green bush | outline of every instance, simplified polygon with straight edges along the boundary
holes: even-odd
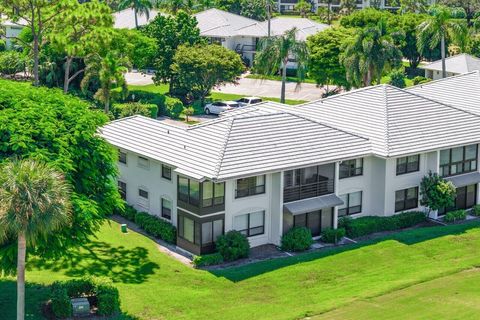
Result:
[[[165,102],[165,114],[174,119],[178,119],[180,115],[183,110],[183,104],[180,100],[176,98],[166,97]]]
[[[223,256],[219,253],[218,252],[216,253],[198,256],[194,256],[193,263],[196,268],[206,266],[216,265],[220,264],[224,262]]]
[[[132,221],[133,223],[135,220],[135,215],[137,214],[137,210],[131,206],[127,204],[123,207],[125,208],[117,208],[115,212],[117,214],[123,217],[128,220]]]
[[[339,227],[345,228],[347,237],[356,238],[378,232],[397,230],[413,226],[427,220],[426,215],[422,212],[413,211],[411,212],[404,212],[391,216],[386,217],[374,216],[368,216],[355,219],[347,219],[343,218],[339,220]]]
[[[461,220],[465,220],[467,215],[466,210],[455,210],[457,211],[453,211],[447,212],[444,218],[444,221],[447,222],[455,222]]]
[[[166,113],[165,108],[165,104],[166,96],[163,94],[139,90],[133,90],[129,92],[127,99],[122,102],[138,102],[146,104],[155,104],[158,108],[158,115],[165,115]]]
[[[107,316],[115,314],[120,311],[120,300],[118,290],[113,284],[110,279],[91,277],[86,277],[79,279],[73,279],[65,281],[57,281],[52,284],[51,291],[52,311],[57,318],[66,318],[72,316],[72,308],[70,299],[74,298],[83,297],[95,296],[96,300],[97,314],[103,316]]]
[[[123,118],[135,115],[141,115],[152,118],[156,119],[158,112],[158,108],[156,104],[146,104],[138,102],[128,102],[130,103],[113,104],[112,108],[112,112],[115,118],[116,119]]]
[[[289,251],[304,251],[310,248],[311,244],[313,243],[312,236],[310,229],[303,227],[295,227],[286,232],[282,237],[281,242],[281,246],[282,250]]]
[[[404,88],[406,87],[405,76],[404,72],[401,70],[395,70],[390,73],[390,79],[389,84],[399,88]]]
[[[6,44],[5,40],[1,39],[0,40],[0,52],[2,52],[6,50]]]
[[[343,228],[339,228],[335,229],[331,228],[326,228],[328,229],[323,230],[321,236],[322,241],[326,242],[327,243],[335,243],[335,244],[339,241],[345,236],[346,232],[347,231]]]
[[[476,216],[480,216],[480,205],[474,205],[472,209],[472,212],[471,213]]]
[[[243,258],[247,258],[249,256],[250,246],[248,240],[244,235],[237,231],[233,230],[222,235],[217,238],[216,246],[217,250],[223,257],[225,261],[231,261]]]
[[[176,244],[176,228],[170,223],[164,220],[157,217],[144,212],[140,212],[135,215],[135,222],[139,227],[143,229],[149,234],[157,238],[159,238],[169,243]]]
[[[416,85],[426,83],[432,80],[423,76],[417,76],[413,78],[413,81],[412,79],[414,85]]]
[[[14,51],[5,51],[0,53],[0,74],[7,75],[13,75],[20,72],[24,71],[25,67],[25,60],[21,53]]]

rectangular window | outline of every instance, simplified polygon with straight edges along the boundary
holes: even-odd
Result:
[[[340,194],[340,198],[344,201],[344,204],[338,207],[338,216],[343,216],[356,214],[361,212],[362,210],[362,191],[358,191],[360,192],[355,192],[347,194],[341,195]]]
[[[146,190],[139,188],[138,191],[138,195],[137,204],[147,210],[149,209],[149,194]]]
[[[344,162],[340,163],[339,170],[339,178],[341,179],[350,177],[363,175],[363,158],[358,158],[360,159],[355,159],[343,161]]]
[[[478,147],[476,144],[467,146],[454,148],[440,151],[440,164],[439,173],[441,177],[451,176],[464,173],[476,171],[477,169],[477,159]]]
[[[184,177],[178,176],[178,199],[189,204],[200,207],[210,207],[218,205],[224,205],[224,200],[225,190],[224,183],[214,183],[211,181],[205,181],[201,183],[195,180],[192,180]]]
[[[224,204],[225,194],[225,184],[223,183],[215,183],[214,186],[214,205],[222,205]]]
[[[127,153],[125,152],[120,151],[122,150],[118,150],[118,160],[120,163],[127,164]]]
[[[419,167],[420,155],[412,155],[414,156],[409,156],[405,157],[397,158],[396,170],[396,174],[399,175],[414,172],[419,171]]]
[[[172,179],[172,172],[171,167],[167,166],[162,164],[162,168],[161,169],[162,173],[162,177],[165,179],[170,180]]]
[[[143,198],[146,199],[148,199],[148,192],[142,189],[139,189],[138,191],[138,195]]]
[[[138,156],[138,166],[145,169],[149,169],[149,159],[146,158],[141,156]]]
[[[240,198],[254,195],[263,194],[265,193],[265,175],[253,177],[238,179],[236,182],[237,185],[236,190],[236,198]]]
[[[408,189],[400,190],[395,192],[395,212],[403,211],[404,210],[413,209],[418,207],[418,187],[413,187]]]
[[[234,219],[234,229],[238,231],[248,237],[264,234],[265,211],[260,211],[237,216]]]
[[[222,219],[205,222],[202,223],[194,220],[179,213],[178,218],[178,236],[183,239],[195,244],[202,246],[206,246],[211,245],[215,243],[218,237],[224,233],[224,220]]]
[[[214,190],[213,184],[214,186],[213,182],[209,181],[205,181],[202,185],[203,186],[202,199],[202,206],[205,207],[209,207],[213,205],[213,188]]]
[[[284,203],[303,199],[310,198],[332,193],[334,192],[335,168],[334,162],[329,164],[292,170],[284,171],[284,188],[283,193]]]
[[[161,198],[161,216],[166,219],[170,220],[171,219],[172,203],[170,200],[163,198]]]
[[[188,202],[189,196],[189,179],[182,177],[178,177],[178,199],[184,202]]]
[[[118,182],[118,188],[120,195],[123,200],[127,200],[126,199],[127,186],[125,182],[119,181]]]

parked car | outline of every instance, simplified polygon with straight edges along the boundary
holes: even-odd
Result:
[[[262,102],[262,99],[258,97],[244,97],[238,100],[237,99],[237,103],[241,106],[247,106],[253,104],[259,103]]]
[[[217,115],[224,111],[229,110],[240,107],[239,103],[235,101],[218,101],[206,105],[204,108],[205,114],[217,114]]]

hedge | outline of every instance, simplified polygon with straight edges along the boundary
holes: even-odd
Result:
[[[219,253],[218,252],[216,253],[203,255],[199,256],[195,256],[193,259],[193,263],[196,268],[206,266],[216,265],[220,264],[224,262],[223,256]]]
[[[310,229],[303,227],[294,227],[288,231],[282,236],[281,241],[281,246],[282,250],[295,252],[298,251],[304,251],[310,248],[310,247],[313,242],[312,235]]]
[[[374,216],[369,216],[352,219],[348,217],[339,218],[339,228],[345,228],[347,237],[356,238],[378,232],[387,231],[391,231],[410,227],[423,222],[427,219],[426,215],[422,212],[413,211],[409,212],[404,212],[391,216],[386,217]]]
[[[166,98],[165,94],[155,93],[139,90],[130,90],[127,98],[124,102],[133,101],[148,104],[154,104],[158,107],[158,112],[157,116],[166,114],[165,109],[165,102]]]
[[[346,232],[347,231],[343,228],[334,229],[332,228],[328,228],[324,230],[323,229],[321,236],[322,241],[326,242],[327,243],[335,243],[335,244],[339,241],[345,236]]]
[[[447,222],[455,222],[461,220],[465,220],[467,215],[466,210],[457,210],[453,211],[447,212],[444,218],[444,221]]]
[[[22,54],[18,52],[14,51],[4,51],[0,53],[0,74],[7,75],[14,75],[17,73],[24,71],[26,61]]]
[[[57,318],[66,318],[72,316],[71,298],[88,297],[92,296],[96,297],[97,314],[101,316],[109,316],[118,313],[120,310],[120,304],[119,293],[117,289],[110,280],[106,278],[89,277],[85,277],[80,279],[75,279],[64,281],[57,281],[52,284],[51,289],[51,299],[52,311]]]
[[[250,248],[248,239],[244,235],[237,231],[231,230],[225,234],[218,237],[216,243],[216,249],[222,256],[226,261],[232,261],[237,260],[243,258],[247,258],[249,255]]]
[[[159,238],[169,243],[174,244],[176,243],[176,228],[170,223],[164,220],[145,212],[136,213],[134,221],[139,227],[143,229],[149,234],[157,238]]]
[[[112,105],[112,112],[115,118],[116,119],[123,118],[135,115],[141,115],[152,118],[156,119],[158,112],[158,106],[155,104],[148,104],[137,102],[131,102],[127,103],[117,103]]]
[[[472,209],[472,212],[471,213],[476,216],[480,216],[480,205],[474,205]]]
[[[179,99],[170,97],[166,97],[165,102],[165,114],[175,119],[179,118],[180,115],[183,110],[183,104]]]

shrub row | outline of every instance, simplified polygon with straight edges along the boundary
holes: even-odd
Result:
[[[413,211],[411,212],[404,212],[391,216],[385,217],[371,216],[361,217],[356,219],[352,219],[349,217],[343,217],[339,219],[339,228],[345,228],[347,237],[356,238],[378,232],[387,231],[391,231],[410,227],[420,223],[426,221],[426,215],[422,212]]]
[[[471,213],[476,216],[480,216],[480,205],[475,205],[474,207],[473,205],[472,211]]]
[[[345,228],[339,228],[335,229],[331,228],[326,228],[328,229],[323,230],[321,236],[322,241],[326,242],[327,243],[335,243],[335,244],[339,241],[346,235],[346,231]]]
[[[155,104],[148,104],[137,102],[130,102],[128,103],[121,103],[113,104],[112,108],[112,112],[116,120],[117,119],[127,117],[135,115],[141,115],[152,118],[156,119],[158,112],[158,106]]]
[[[120,309],[120,302],[118,290],[108,278],[85,277],[80,279],[75,279],[64,281],[57,281],[52,284],[51,289],[51,297],[52,311],[57,318],[66,318],[72,316],[72,311],[71,298],[95,296],[96,300],[97,314],[103,316],[108,316],[118,313]]]
[[[157,238],[159,238],[169,243],[176,244],[176,228],[170,223],[164,220],[145,212],[138,212],[136,209],[129,205],[125,205],[125,208],[117,208],[115,213],[131,221],[136,223],[139,227],[143,229],[149,234]]]
[[[193,260],[194,267],[199,267],[215,265],[223,263],[225,261],[232,261],[248,257],[250,252],[250,247],[249,242],[246,236],[235,230],[231,230],[225,234],[218,237],[216,241],[216,253],[199,256],[195,256]]]
[[[139,102],[145,104],[155,104],[157,107],[157,114],[155,117],[159,115],[165,115],[175,119],[178,118],[183,110],[183,103],[179,99],[167,96],[163,94],[157,93],[148,92],[139,90],[131,90],[127,98],[124,102],[134,101],[135,102]]]
[[[313,243],[312,236],[310,229],[303,227],[294,227],[285,233],[282,237],[281,242],[281,246],[282,250],[295,252],[298,251],[303,251],[309,249],[312,243]]]
[[[216,253],[203,255],[194,257],[193,262],[194,266],[198,268],[198,267],[202,267],[207,266],[216,265],[220,264],[224,262],[223,256],[218,252],[216,252]]]
[[[466,210],[457,210],[453,211],[447,212],[444,218],[444,221],[447,222],[453,222],[461,220],[465,220],[467,215]]]

